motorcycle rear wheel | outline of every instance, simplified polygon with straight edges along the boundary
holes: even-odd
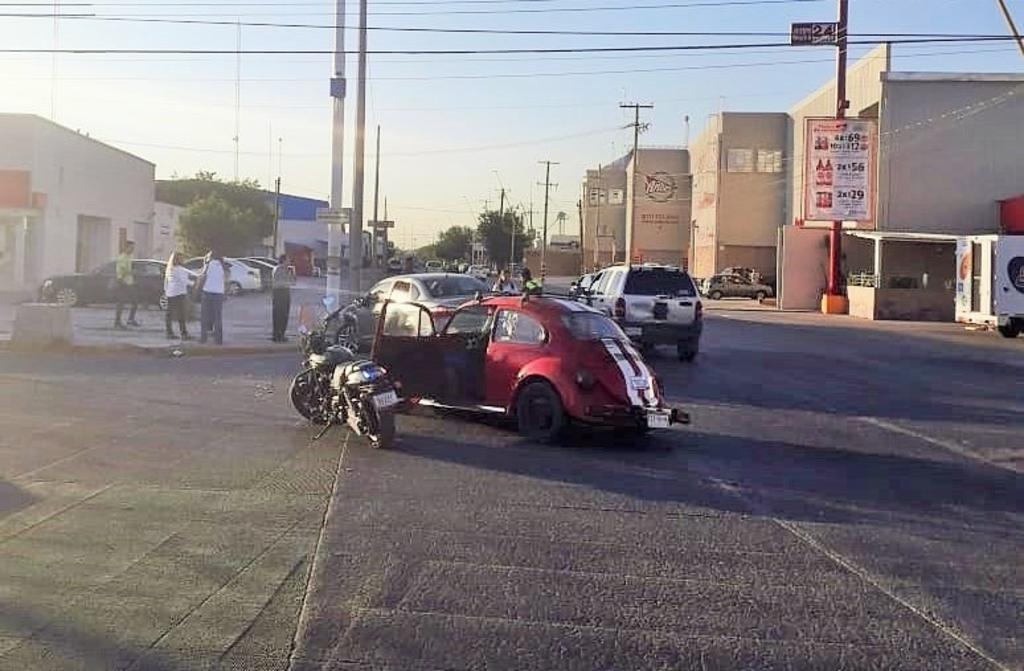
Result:
[[[395,413],[389,410],[381,412],[377,412],[376,432],[369,435],[372,446],[376,449],[389,449],[394,445],[396,431],[395,426]]]

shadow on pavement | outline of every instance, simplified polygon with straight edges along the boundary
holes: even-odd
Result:
[[[465,442],[424,435],[404,435],[399,449],[404,453],[481,469],[580,485],[643,501],[670,502],[742,514],[766,514],[791,520],[850,524],[869,523],[892,524],[910,519],[948,523],[953,508],[984,513],[1024,514],[1024,477],[1001,469],[973,463],[960,464],[905,457],[690,431],[661,432],[634,444],[624,443],[608,432],[575,432],[560,446],[542,446],[523,441],[495,447],[491,441]],[[1020,526],[991,517],[985,524],[1017,534]],[[728,491],[734,486],[743,497]]]

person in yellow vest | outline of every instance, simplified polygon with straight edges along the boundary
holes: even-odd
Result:
[[[122,321],[123,308],[125,303],[130,303],[130,310],[127,324],[131,326],[142,326],[136,319],[136,314],[138,306],[133,265],[134,242],[126,241],[115,262],[115,283],[114,290],[116,303],[114,328],[121,330],[126,330],[127,326]]]
[[[532,278],[532,274],[529,268],[525,267],[521,271],[522,283],[522,293],[527,296],[532,295],[540,295],[542,292],[542,285]]]

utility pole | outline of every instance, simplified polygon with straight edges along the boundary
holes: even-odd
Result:
[[[360,0],[359,17],[359,36],[358,77],[355,144],[353,190],[353,214],[350,226],[349,244],[350,250],[350,291],[356,294],[361,293],[361,274],[363,258],[363,212],[364,190],[365,130],[367,54],[367,0]]]
[[[638,150],[638,141],[641,130],[640,109],[653,109],[653,105],[644,105],[636,103],[620,103],[620,109],[634,109],[634,122],[626,127],[633,127],[633,176],[630,188],[630,216],[629,229],[627,233],[627,263],[631,262],[633,255],[632,244],[634,237],[636,214],[636,200],[637,178],[640,174],[640,166]],[[642,124],[645,131],[648,124]]]
[[[836,107],[836,119],[845,119],[848,103],[846,96],[848,13],[848,0],[838,0],[837,46]],[[840,295],[841,278],[841,249],[842,221],[833,221],[830,232],[829,259],[829,273],[827,291],[829,297],[835,297]],[[832,311],[830,306],[828,312]]]
[[[379,200],[380,157],[380,125],[378,124],[376,130],[376,149],[375,170],[374,193],[373,226],[372,243],[371,264],[377,268],[377,257],[379,230],[378,208]]]
[[[1009,29],[1015,40],[1023,56],[1024,54],[1024,39],[1018,30],[1007,6],[1005,0],[997,0]]]
[[[578,271],[580,275],[584,274],[584,267],[585,267],[583,255],[583,246],[584,226],[583,221],[582,198],[577,201],[578,217],[579,221],[580,257],[579,267]]]
[[[242,28],[239,20],[236,24],[236,68],[235,91],[235,111],[234,120],[235,128],[234,143],[235,147],[234,154],[234,180],[237,184],[240,178],[239,171],[240,137],[240,106],[241,84],[241,60],[242,38]]]
[[[281,178],[279,175],[275,181],[275,213],[273,233],[273,255],[275,259],[279,254],[279,230],[280,208],[281,186]]]
[[[330,80],[330,94],[332,98],[331,169],[330,206],[334,214],[339,214],[343,207],[343,157],[346,83],[345,74],[345,0],[336,0],[335,21],[335,49],[333,62],[334,68],[333,76]],[[344,232],[339,220],[334,219],[328,226],[327,295],[337,298],[340,290],[341,249],[341,239]]]
[[[542,285],[546,274],[546,252],[548,236],[547,226],[548,222],[549,198],[549,191],[551,186],[558,186],[550,182],[550,173],[551,165],[557,165],[560,163],[547,160],[538,162],[546,166],[545,180],[543,185],[545,189],[541,249],[541,263],[540,276]]]

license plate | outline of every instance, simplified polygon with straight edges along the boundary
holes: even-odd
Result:
[[[395,405],[399,402],[398,394],[394,391],[388,391],[374,396],[373,399],[374,406],[379,410]]]
[[[637,390],[646,390],[648,387],[648,380],[643,377],[634,377],[631,381],[632,387]]]
[[[649,411],[647,414],[647,426],[650,428],[669,428],[669,413],[661,411]]]
[[[627,336],[633,337],[637,337],[642,336],[642,327],[625,327],[624,331]]]

